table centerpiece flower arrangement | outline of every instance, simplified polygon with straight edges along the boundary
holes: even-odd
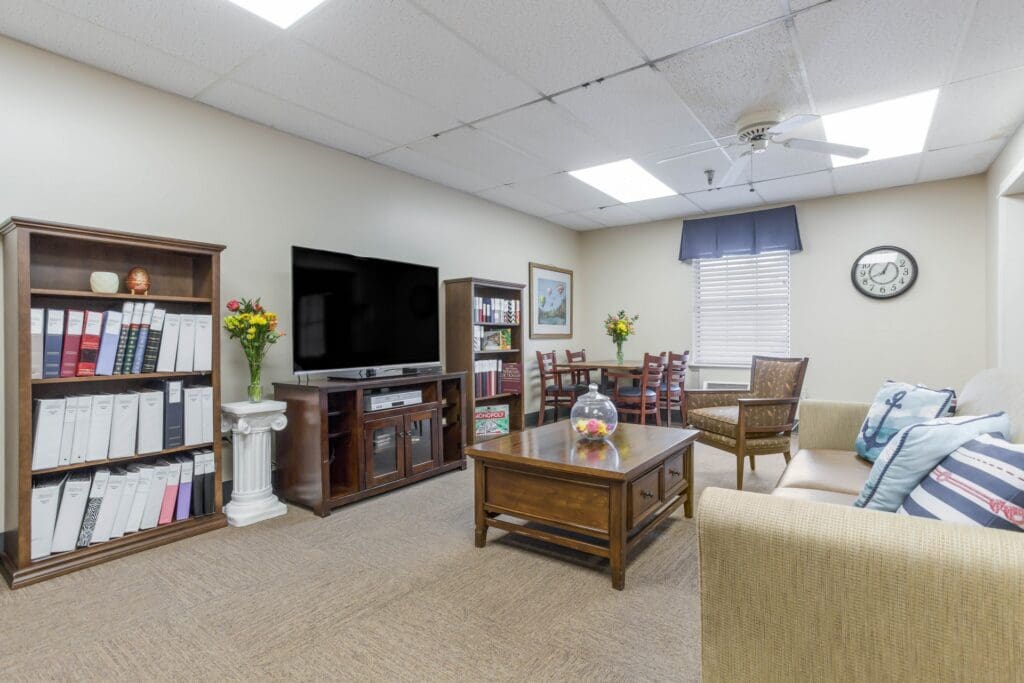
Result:
[[[616,346],[616,358],[619,365],[624,364],[623,344],[628,338],[636,332],[635,323],[638,319],[640,315],[628,315],[625,310],[621,310],[616,314],[609,314],[605,319],[604,324],[606,332],[612,339]]]
[[[224,327],[230,338],[239,340],[249,365],[250,379],[248,390],[249,401],[258,402],[262,400],[262,389],[261,374],[263,361],[270,346],[276,343],[285,333],[278,330],[278,314],[264,309],[259,298],[253,299],[230,300],[226,306],[230,314],[224,318]]]

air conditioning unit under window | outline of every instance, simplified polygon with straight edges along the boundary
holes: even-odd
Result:
[[[705,390],[723,390],[744,391],[749,389],[749,383],[730,381],[726,381],[704,380],[702,387]]]

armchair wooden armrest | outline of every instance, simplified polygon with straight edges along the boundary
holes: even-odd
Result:
[[[738,398],[739,411],[738,416],[738,429],[741,434],[791,432],[794,425],[793,417],[796,409],[789,406],[796,406],[800,401],[799,397],[783,397],[779,398]]]
[[[687,410],[692,410],[712,407],[733,406],[737,405],[739,400],[750,396],[750,391],[720,390],[686,390]]]

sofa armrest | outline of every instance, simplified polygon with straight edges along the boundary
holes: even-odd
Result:
[[[697,517],[700,553],[702,644],[702,677],[703,681],[882,680],[1010,680],[1024,670],[1024,648],[1020,647],[1024,616],[1019,604],[1024,590],[1024,541],[1019,534],[829,504],[713,488],[702,492]]]
[[[857,436],[871,406],[870,403],[813,400],[803,400],[800,405],[799,438],[799,448],[804,449],[825,449],[853,451]]]

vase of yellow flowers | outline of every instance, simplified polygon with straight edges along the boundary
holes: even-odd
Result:
[[[261,374],[263,361],[270,346],[277,342],[285,334],[277,330],[278,322],[278,315],[264,309],[259,298],[252,300],[243,298],[239,300],[233,299],[226,304],[230,314],[224,318],[224,326],[231,338],[239,340],[249,365],[250,379],[248,389],[249,402],[258,402],[262,400],[262,385]]]
[[[617,362],[620,366],[624,363],[623,344],[631,335],[635,334],[635,323],[638,319],[639,315],[628,315],[624,310],[620,310],[617,314],[609,314],[604,321],[606,332],[612,339],[616,346],[617,351],[616,356]]]

